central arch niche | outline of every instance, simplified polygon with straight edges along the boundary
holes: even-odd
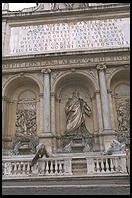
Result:
[[[72,98],[72,94],[76,89],[79,93],[79,97],[86,101],[92,111],[92,115],[89,117],[86,116],[86,126],[89,132],[92,133],[93,133],[94,129],[94,123],[93,114],[95,114],[95,100],[94,102],[90,99],[93,98],[94,92],[95,90],[92,81],[86,75],[78,73],[69,73],[61,78],[58,82],[56,86],[56,91],[55,89],[56,95],[55,105],[56,109],[55,114],[56,131],[56,135],[60,137],[60,136],[64,135],[64,133],[66,130],[66,121],[65,106],[67,102],[68,98]]]

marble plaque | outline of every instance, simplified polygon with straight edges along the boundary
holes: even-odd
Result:
[[[25,26],[11,27],[10,36],[9,49],[8,54],[11,55],[37,53],[42,53],[59,51],[78,50],[89,50],[101,48],[125,47],[130,46],[130,23],[129,18],[122,18],[120,19],[94,20],[64,23],[58,23],[33,25]]]

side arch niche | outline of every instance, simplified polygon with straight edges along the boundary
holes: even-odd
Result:
[[[90,108],[91,109],[91,113],[90,116],[85,115],[85,123],[88,133],[94,135],[95,130],[99,129],[98,128],[97,118],[96,113],[96,100],[94,96],[95,94],[95,86],[94,84],[88,76],[81,73],[73,73],[71,72],[66,75],[62,75],[62,76],[57,83],[55,87],[55,123],[56,139],[57,141],[56,146],[58,151],[62,151],[62,147],[63,147],[61,138],[67,133],[67,119],[66,110],[65,112],[67,101],[70,99],[68,98],[72,98],[74,92],[78,93],[79,94],[79,98],[84,100]]]
[[[124,143],[127,145],[131,144],[130,143],[130,75],[128,70],[122,70],[115,73],[111,80],[110,87],[110,88],[112,91],[112,103],[114,119],[114,126],[117,132],[117,138],[119,142]]]
[[[37,137],[40,125],[39,123],[40,117],[39,119],[40,105],[40,98],[39,100],[40,92],[39,86],[32,78],[24,76],[14,78],[11,82],[11,79],[10,81],[4,89],[3,112],[3,145],[3,151],[8,153],[9,151],[13,151],[13,154],[28,154],[35,153],[35,148],[38,143],[38,138],[33,137]]]

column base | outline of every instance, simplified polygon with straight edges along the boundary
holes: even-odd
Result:
[[[105,129],[99,134],[101,135],[102,143],[103,145],[101,146],[105,149],[102,150],[107,151],[107,149],[108,149],[110,144],[112,141],[117,139],[116,136],[117,136],[117,132],[112,129]]]
[[[38,135],[39,139],[39,143],[43,143],[44,144],[49,155],[50,156],[52,156],[53,150],[53,137],[54,137],[51,132],[42,132]]]
[[[115,130],[111,129],[104,129],[101,133],[100,131],[100,135],[106,135],[107,136],[112,135],[116,135],[117,133]]]

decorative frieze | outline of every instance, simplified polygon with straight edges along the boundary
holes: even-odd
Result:
[[[122,55],[116,56],[118,55],[109,56],[105,55],[107,56],[95,57],[78,57],[74,58],[70,57],[61,59],[57,59],[55,58],[51,60],[42,60],[36,61],[38,60],[30,61],[26,61],[20,62],[19,59],[17,63],[15,60],[15,63],[9,63],[9,60],[8,63],[4,63],[4,60],[2,66],[2,71],[18,69],[18,70],[23,69],[28,69],[28,67],[31,71],[31,67],[33,69],[38,69],[47,66],[55,67],[58,66],[73,66],[71,65],[80,66],[82,64],[86,66],[88,63],[92,63],[107,62],[115,62],[128,61],[130,60],[130,56],[128,55]],[[89,66],[92,67],[92,65]]]

